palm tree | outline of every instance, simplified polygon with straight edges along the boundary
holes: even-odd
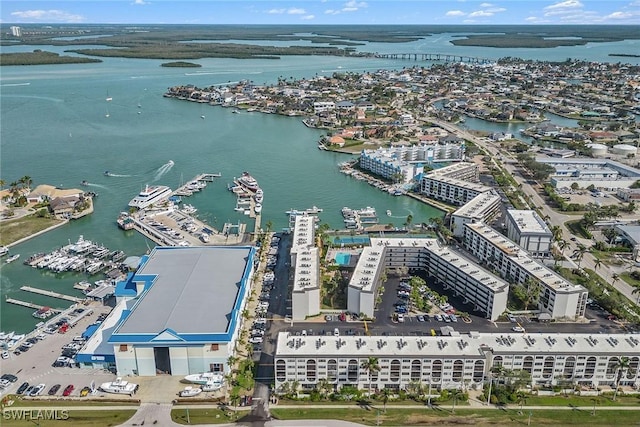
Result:
[[[612,276],[612,286],[615,286],[615,284],[620,278],[620,276],[616,273],[615,272]]]
[[[30,176],[26,175],[24,177],[20,178],[19,182],[23,185],[24,188],[30,188],[32,183],[32,179]]]
[[[624,373],[629,369],[630,363],[629,358],[623,356],[615,362],[613,363],[616,368],[616,378],[614,395],[612,400],[615,401],[617,396],[620,381]]]
[[[584,255],[588,250],[584,245],[580,244],[576,250],[574,251],[575,257],[578,262],[578,267],[582,266],[581,265],[581,262],[584,256]]]
[[[382,401],[383,403],[383,410],[385,414],[386,412],[386,406],[391,396],[391,390],[387,388],[383,388],[380,392]]]
[[[0,180],[0,191],[4,186],[5,184],[5,180],[1,179]]]
[[[380,367],[378,358],[374,357],[368,357],[367,359],[362,361],[360,367],[363,370],[368,373],[369,383],[369,390],[368,394],[370,397],[371,393],[372,377],[374,372],[376,373],[380,371]]]
[[[525,402],[526,404],[527,394],[521,391],[516,392],[517,402],[520,406],[519,414],[522,415],[522,411],[523,405]]]
[[[599,258],[595,257],[594,260],[594,269],[596,272],[598,268],[601,267],[602,263],[602,262]]]
[[[638,294],[637,301],[635,302],[640,303],[640,285],[635,285],[631,293],[632,295],[637,294]]]
[[[556,225],[551,227],[552,236],[554,241],[558,241],[562,240],[563,235],[563,231],[561,227],[558,225]]]
[[[455,406],[457,402],[457,399],[462,396],[462,392],[460,390],[456,389],[451,392],[451,396],[453,400],[452,407],[452,414],[455,414]]]

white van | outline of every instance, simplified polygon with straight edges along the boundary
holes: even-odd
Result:
[[[339,337],[340,335],[339,329],[337,328],[335,328],[334,331],[334,335],[335,337]]]

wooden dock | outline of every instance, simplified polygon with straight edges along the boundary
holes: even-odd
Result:
[[[44,308],[47,306],[44,306],[27,302],[11,298],[6,298],[5,302],[9,303],[26,307],[31,308],[35,310],[39,310]],[[61,310],[57,309],[50,308],[51,311],[53,311],[57,313],[61,312]]]
[[[71,296],[59,293],[41,289],[35,288],[28,286],[23,286],[19,288],[21,290],[34,293],[51,297],[65,300],[70,301],[76,303],[80,303],[85,299]]]
[[[188,184],[195,181],[209,182],[213,182],[215,178],[222,177],[221,173],[202,173],[197,175],[192,179],[172,192],[172,196],[189,196],[193,194],[193,191],[187,189]]]

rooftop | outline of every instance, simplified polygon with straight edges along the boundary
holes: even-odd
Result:
[[[399,357],[411,355],[423,357],[433,356],[438,357],[454,357],[458,356],[481,357],[487,351],[493,351],[494,355],[519,353],[526,354],[581,354],[590,355],[611,354],[635,356],[640,352],[640,339],[630,334],[598,334],[594,335],[567,333],[556,333],[552,334],[542,333],[533,334],[513,333],[486,333],[472,332],[455,336],[295,336],[286,332],[278,333],[276,357],[315,357],[341,354],[359,357],[374,356],[378,358]]]
[[[291,253],[296,253],[302,250],[306,250],[315,245],[314,237],[315,233],[315,216],[307,215],[297,215],[295,218],[295,223],[293,233],[293,238],[292,242]]]
[[[452,215],[456,216],[479,219],[483,219],[486,212],[494,207],[494,204],[500,202],[501,197],[492,191],[488,191],[477,195],[470,201],[455,211]]]
[[[525,233],[546,234],[551,235],[551,232],[547,225],[534,210],[522,210],[508,209],[507,213],[521,234]]]
[[[189,334],[212,334],[229,332],[230,323],[240,305],[241,290],[252,267],[253,247],[225,247],[207,246],[205,247],[159,247],[154,249],[147,261],[133,277],[131,281],[151,281],[151,285],[136,298],[136,303],[129,314],[114,335],[140,334],[144,335],[161,333],[167,329],[178,335]]]

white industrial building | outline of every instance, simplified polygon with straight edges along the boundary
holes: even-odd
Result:
[[[310,315],[320,314],[320,283],[319,260],[319,252],[315,244],[315,223],[316,217],[311,215],[298,215],[295,219],[291,252],[291,264],[293,268],[292,315],[293,320],[303,320]]]
[[[443,168],[434,170],[423,176],[420,185],[420,193],[428,197],[459,206],[466,204],[478,195],[491,190],[491,188],[478,183],[479,177],[479,170],[477,165],[472,163],[458,163]]]
[[[590,158],[576,159],[544,158],[536,158],[536,162],[547,164],[554,168],[555,172],[550,175],[550,181],[553,186],[557,188],[570,188],[573,183],[577,183],[582,188],[586,188],[592,185],[597,188],[609,190],[616,190],[619,188],[628,188],[637,181],[640,180],[640,170],[609,159],[594,159]]]
[[[572,284],[547,267],[537,261],[523,249],[485,224],[481,223],[465,224],[464,241],[465,248],[482,263],[498,273],[509,282],[525,285],[528,279],[540,285],[540,289],[537,309],[542,313],[547,313],[552,319],[575,319],[584,317],[589,292],[583,286]]]
[[[508,209],[506,219],[507,237],[535,257],[542,258],[546,258],[551,256],[551,247],[553,239],[553,235],[548,226],[536,212],[532,210],[522,210]]]
[[[154,376],[160,373],[180,376],[210,371],[229,373],[228,359],[234,352],[242,321],[241,314],[245,307],[253,273],[255,247],[227,247],[207,246],[203,247],[157,247],[149,255],[142,258],[138,271],[116,287],[117,305],[76,357],[78,362],[87,366],[98,364],[115,365],[118,375]]]
[[[438,281],[444,288],[462,296],[465,301],[473,304],[475,310],[482,312],[488,318],[495,320],[506,310],[509,284],[476,264],[449,246],[442,245],[437,239],[421,238],[371,238],[371,246],[363,249],[349,284],[347,306],[348,312],[363,313],[369,317],[375,317],[375,301],[380,285],[380,276],[385,269],[394,270],[405,267],[414,270],[423,270]]]
[[[452,336],[295,336],[282,331],[278,335],[274,364],[275,374],[275,389],[279,390],[285,383],[295,383],[303,390],[313,390],[322,381],[327,380],[337,390],[344,386],[354,386],[361,389],[378,390],[385,388],[395,390],[407,389],[411,383],[421,383],[428,390],[479,388],[492,378],[491,369],[501,366],[507,370],[523,370],[531,374],[531,386],[542,385],[550,386],[563,384],[570,388],[572,384],[589,387],[614,386],[620,374],[619,386],[640,388],[640,340],[632,334],[600,334],[594,335],[569,333],[537,334],[482,333],[474,332]],[[368,371],[361,366],[372,357],[377,358],[380,371]],[[616,367],[622,356],[628,358],[630,367],[620,372]]]
[[[464,232],[464,224],[468,223],[483,222],[487,223],[496,218],[500,213],[501,201],[501,197],[493,191],[490,191],[479,194],[470,201],[455,211],[451,216],[451,222],[450,227],[455,237],[461,237]]]

